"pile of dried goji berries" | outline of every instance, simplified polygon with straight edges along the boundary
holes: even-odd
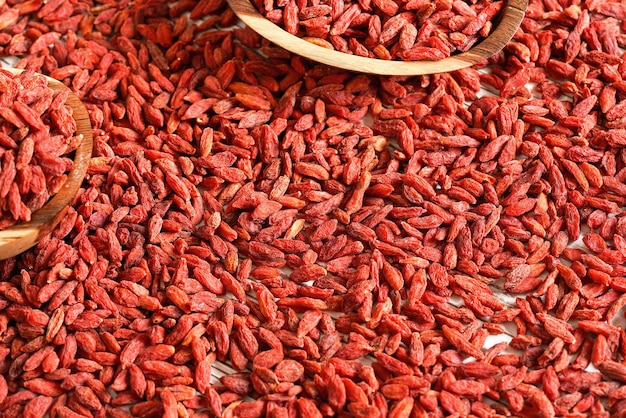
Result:
[[[84,185],[63,222],[33,250],[0,263],[0,416],[70,417],[283,417],[624,416],[626,409],[626,332],[622,325],[626,300],[626,163],[626,34],[626,3],[618,1],[531,0],[523,25],[506,48],[482,68],[422,77],[374,77],[316,65],[265,43],[256,33],[234,26],[237,20],[222,0],[122,1],[5,0],[0,7],[1,54],[20,58],[16,65],[50,75],[66,83],[86,103],[94,130],[94,155]]]
[[[465,52],[490,34],[495,20],[506,2],[489,0],[441,0],[437,1],[425,0],[364,0],[356,1],[332,0],[321,2],[317,0],[307,1],[285,0],[255,0],[251,1],[263,16],[289,33],[305,39],[314,44],[333,50],[356,55],[387,60],[394,59],[409,61],[440,60],[459,52]]]
[[[0,230],[9,227],[19,221],[30,221],[32,213],[42,207],[65,183],[67,174],[73,167],[73,161],[65,156],[76,149],[82,139],[76,135],[76,124],[72,116],[72,111],[65,103],[68,95],[68,91],[56,91],[48,86],[45,77],[27,71],[17,75],[4,71],[0,72]]]

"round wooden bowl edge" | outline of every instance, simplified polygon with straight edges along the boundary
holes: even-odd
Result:
[[[499,23],[489,36],[466,52],[451,56],[438,61],[418,61],[382,60],[348,54],[319,46],[293,35],[266,19],[254,6],[249,0],[227,0],[228,4],[242,22],[268,40],[277,45],[289,51],[300,51],[300,55],[304,57],[320,63],[348,70],[371,74],[391,76],[410,76],[449,72],[468,67],[483,61],[500,51],[511,39],[522,21],[528,4],[528,0],[507,0],[507,8]]]

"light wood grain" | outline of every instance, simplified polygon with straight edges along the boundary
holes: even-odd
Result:
[[[69,172],[67,181],[58,193],[53,196],[42,208],[33,213],[31,221],[17,224],[0,232],[0,259],[6,259],[19,254],[35,245],[56,226],[67,212],[68,207],[72,204],[86,174],[92,154],[92,129],[87,111],[78,97],[70,91],[66,104],[73,109],[73,115],[77,125],[77,135],[83,135],[83,140],[75,152],[74,165],[73,169]],[[47,77],[49,86],[55,90],[68,89],[64,84],[54,79]],[[17,74],[23,70],[3,68]]]
[[[264,17],[248,0],[227,0],[230,6],[242,22],[271,42],[303,57],[325,64],[343,69],[372,74],[405,76],[412,75],[419,75],[448,72],[468,67],[483,61],[500,51],[510,40],[522,22],[529,0],[508,0],[501,18],[497,26],[487,38],[466,52],[455,55],[439,61],[392,61],[369,58],[348,54],[322,47],[290,34]]]

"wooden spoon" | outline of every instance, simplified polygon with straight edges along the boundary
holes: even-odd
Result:
[[[68,208],[72,204],[86,174],[92,151],[92,129],[87,111],[81,101],[74,93],[70,92],[66,104],[72,108],[77,127],[76,135],[83,135],[82,142],[75,151],[74,164],[73,169],[69,172],[67,180],[61,189],[41,208],[33,213],[31,221],[19,223],[0,231],[0,261],[19,254],[35,245],[56,226],[67,212]],[[55,90],[68,89],[64,84],[47,76],[48,86]],[[24,70],[3,68],[15,74],[20,74]]]
[[[499,22],[490,35],[481,42],[467,51],[438,61],[413,61],[383,60],[358,56],[324,48],[292,35],[268,20],[261,14],[249,0],[227,0],[230,6],[241,21],[265,38],[275,44],[287,50],[314,61],[343,69],[372,74],[405,76],[430,74],[448,72],[468,67],[483,61],[500,51],[511,39],[522,22],[529,0],[511,0],[505,5]]]

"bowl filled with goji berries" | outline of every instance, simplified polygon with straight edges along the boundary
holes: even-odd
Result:
[[[73,201],[87,172],[92,150],[92,132],[88,114],[80,99],[61,82],[29,70],[2,68],[0,72],[0,259],[12,257],[33,246],[57,225]]]
[[[411,0],[405,1],[383,0],[346,1],[342,0],[314,1],[297,1],[227,0],[230,6],[242,22],[269,41],[287,50],[317,62],[348,70],[383,75],[422,75],[454,71],[484,62],[504,48],[519,28],[528,5],[528,0],[480,0],[476,1],[454,0]]]

